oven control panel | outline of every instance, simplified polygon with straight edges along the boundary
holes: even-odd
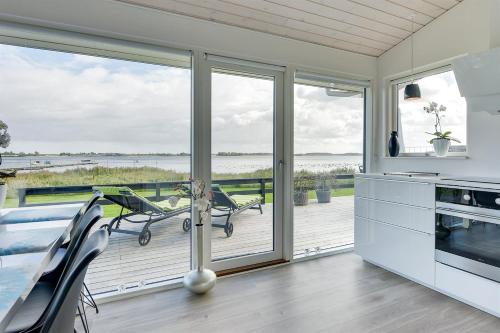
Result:
[[[436,186],[436,201],[439,202],[453,204],[483,208],[500,210],[500,192],[490,191],[480,189],[453,187]]]

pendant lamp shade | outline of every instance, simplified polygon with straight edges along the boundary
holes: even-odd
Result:
[[[404,91],[404,99],[407,100],[421,99],[421,94],[420,89],[418,84],[414,83],[409,83],[411,84],[407,84]]]

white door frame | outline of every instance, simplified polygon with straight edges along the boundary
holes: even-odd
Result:
[[[211,180],[211,73],[214,68],[266,76],[274,78],[274,175],[274,190],[273,207],[274,211],[273,240],[273,252],[254,254],[221,260],[212,261],[211,254],[211,235],[212,229],[210,220],[204,224],[204,261],[206,266],[215,271],[223,270],[282,259],[284,257],[283,250],[283,230],[284,158],[283,150],[284,144],[283,136],[284,118],[284,68],[278,66],[263,64],[242,60],[209,55],[205,54],[194,53],[194,75],[198,77],[198,84],[195,83],[194,90],[199,89],[198,96],[194,102],[193,144],[199,147],[193,147],[194,162],[193,171],[193,176],[203,178],[209,185]]]

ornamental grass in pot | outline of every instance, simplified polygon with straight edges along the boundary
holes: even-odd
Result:
[[[335,180],[335,174],[326,172],[322,172],[317,174],[316,179],[316,195],[318,203],[329,203],[331,200],[331,190],[334,184]]]
[[[313,189],[314,189],[313,182],[310,176],[309,176],[304,172],[298,172],[294,178],[294,195],[293,197],[295,206],[303,206],[307,205],[309,200],[308,196],[308,192]]]

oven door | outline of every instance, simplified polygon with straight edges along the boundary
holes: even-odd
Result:
[[[437,208],[436,211],[436,240],[435,244],[436,250],[436,261],[491,279],[500,283],[500,219],[496,217],[455,210]]]

